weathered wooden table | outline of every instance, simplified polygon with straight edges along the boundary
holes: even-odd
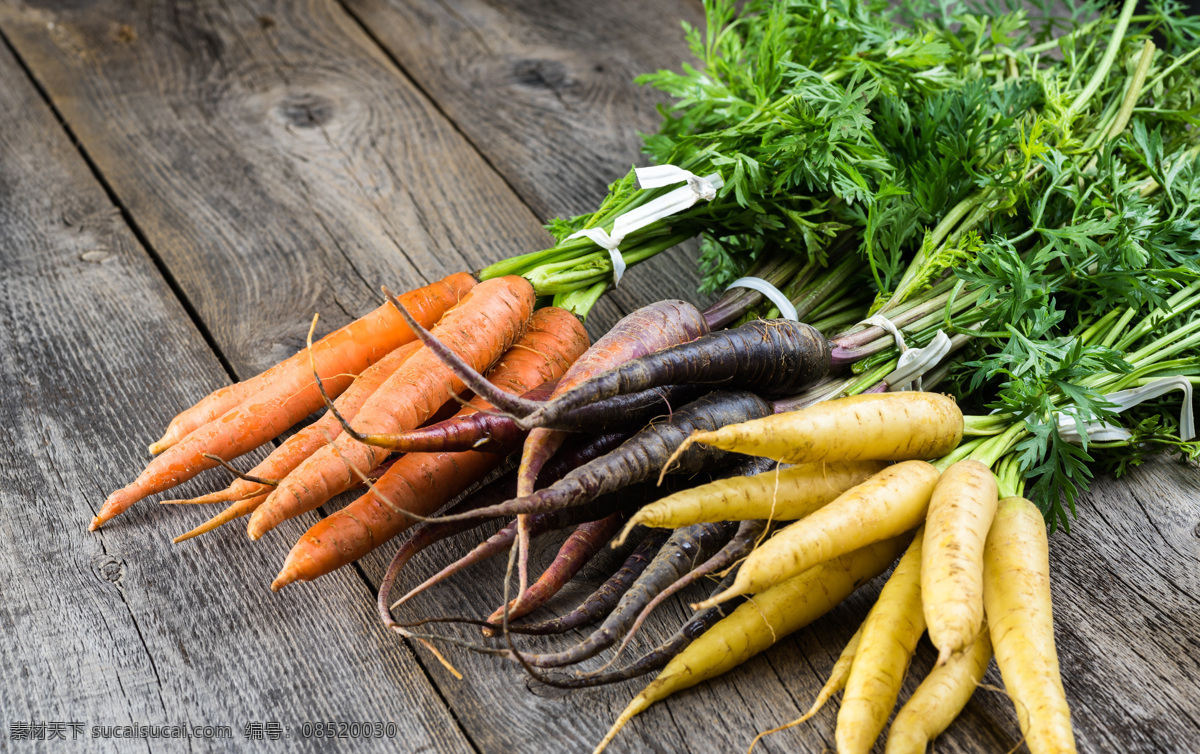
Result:
[[[266,590],[292,540],[316,520],[313,513],[252,544],[235,527],[176,547],[169,540],[210,513],[144,502],[97,534],[84,528],[106,494],[132,478],[146,462],[145,448],[175,411],[230,380],[249,376],[301,348],[309,315],[321,311],[326,328],[342,324],[377,304],[379,283],[401,289],[545,245],[544,219],[591,209],[606,185],[638,159],[638,132],[656,126],[655,95],[631,85],[631,76],[687,59],[678,21],[701,22],[698,4],[682,0],[494,3],[478,0],[313,0],[303,3],[250,0],[178,3],[0,0],[0,370],[0,627],[0,750],[241,751],[255,735],[278,751],[326,749],[328,741],[303,738],[305,722],[394,722],[396,738],[357,741],[356,751],[588,751],[640,684],[568,694],[527,682],[519,671],[496,660],[449,651],[466,676],[462,682],[382,628],[372,611],[375,587],[391,549],[312,584]],[[1074,533],[1052,538],[1057,636],[1081,751],[1200,751],[1200,508],[1197,469],[1161,460],[1119,482],[1101,479],[1083,503]],[[614,751],[738,751],[761,729],[794,717],[810,700],[873,596],[869,587],[831,615],[727,676],[658,705],[625,730]],[[696,299],[693,261],[680,250],[634,271],[588,322],[594,336],[631,308],[666,295]],[[1009,701],[982,688],[938,751],[1007,751],[1019,738]],[[411,613],[482,614],[500,602],[498,566],[439,590]],[[831,745],[835,706],[808,726],[768,740],[763,751],[822,751]],[[112,739],[131,724],[208,726],[215,739]],[[667,636],[686,614],[676,601],[645,632],[644,647]],[[197,494],[225,481],[212,471],[185,488]],[[444,548],[415,566],[423,575],[448,557]],[[933,651],[922,645],[913,676],[929,668]],[[615,562],[611,556],[588,571],[594,582]]]

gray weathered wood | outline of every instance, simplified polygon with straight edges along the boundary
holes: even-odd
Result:
[[[298,736],[301,722],[327,720],[378,720],[396,723],[404,750],[472,750],[408,650],[376,627],[365,586],[354,573],[336,575],[327,588],[262,599],[268,575],[286,548],[279,541],[233,550],[216,541],[184,549],[170,545],[169,532],[197,524],[207,513],[193,508],[168,518],[146,503],[130,512],[121,524],[91,535],[84,530],[100,500],[144,461],[143,438],[154,434],[157,405],[177,405],[224,382],[226,375],[51,113],[5,48],[0,45],[0,108],[14,125],[0,130],[0,370],[0,434],[5,450],[0,459],[0,627],[0,721],[5,750],[27,750],[9,738],[13,722],[82,722],[89,740],[92,725],[175,724],[231,726],[233,739],[212,742],[173,740],[138,742],[149,751],[244,751],[244,723],[276,721],[291,728],[293,738],[272,745],[292,752],[318,749]],[[97,739],[87,751],[130,751],[121,741]],[[395,752],[398,741],[373,740],[361,748]]]
[[[332,0],[301,4],[270,2],[172,4],[131,1],[40,6],[0,2],[0,25],[199,315],[240,379],[256,373],[301,348],[311,313],[321,312],[326,327],[338,326],[378,304],[381,283],[401,291],[462,269],[474,269],[523,251],[541,248],[551,240],[531,211],[428,100],[394,66],[346,12]]]
[[[450,0],[434,3],[417,0],[348,0],[347,6],[542,219],[592,212],[605,194],[607,185],[626,173],[632,164],[649,164],[640,151],[642,133],[656,131],[661,119],[655,107],[666,99],[655,90],[634,84],[636,75],[693,60],[681,32],[681,21],[703,26],[701,4],[687,0],[665,0],[649,3],[627,0],[599,3],[546,0],[494,3],[477,0]],[[667,296],[696,301],[695,244],[688,244],[637,266],[610,296],[625,311]]]

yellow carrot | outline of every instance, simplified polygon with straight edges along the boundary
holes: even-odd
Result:
[[[787,463],[834,461],[930,459],[946,455],[960,443],[963,429],[963,417],[953,398],[933,393],[900,392],[861,395],[823,402],[804,409],[728,426],[713,431],[695,433],[676,451],[676,457],[692,444],[698,442],[731,451],[770,458]]]
[[[987,466],[975,460],[964,460],[950,466],[941,476],[931,496],[927,518],[921,580],[925,616],[931,641],[939,651],[938,665],[946,662],[953,653],[961,651],[973,643],[983,624],[983,588],[982,579],[984,543],[993,520],[998,500],[996,478]]]
[[[816,566],[754,597],[704,633],[672,660],[654,680],[624,710],[595,751],[601,752],[628,721],[657,701],[730,670],[789,634],[807,625],[830,610],[862,584],[886,570],[903,548],[905,540],[898,538],[873,544]]]
[[[885,754],[924,754],[929,742],[944,731],[964,708],[982,679],[992,658],[992,647],[988,633],[983,630],[972,644],[943,664],[934,667],[897,715],[889,729]]]
[[[730,588],[697,606],[701,608],[710,607],[735,596],[759,592],[816,564],[871,543],[896,536],[916,527],[923,521],[930,495],[938,479],[938,471],[925,461],[906,461],[887,468],[808,516],[782,529],[747,558]]]
[[[1021,730],[1031,754],[1046,754],[1076,751],[1067,703],[1060,675],[1054,640],[1046,527],[1042,514],[1034,504],[1024,498],[1011,497],[1000,501],[984,550],[984,604],[995,656],[1008,693],[1014,704]]]
[[[883,588],[877,601],[863,624],[861,640],[848,676],[838,716],[835,736],[838,754],[866,753],[870,751],[891,714],[915,647],[925,629],[921,600],[920,574],[923,533],[919,531]]]
[[[736,477],[719,480],[670,495],[639,510],[629,521],[615,544],[619,545],[635,526],[640,525],[658,528],[676,528],[699,523],[738,520],[766,519],[788,521],[804,517],[884,468],[885,463],[877,461],[803,464],[747,477]]]

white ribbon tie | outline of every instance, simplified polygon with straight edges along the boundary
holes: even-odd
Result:
[[[791,301],[776,287],[764,279],[752,276],[739,278],[727,286],[726,291],[735,288],[745,288],[757,291],[763,295],[779,309],[781,317],[793,321],[798,321],[798,313]]]
[[[683,182],[683,186],[619,216],[615,219],[611,234],[600,228],[589,228],[571,234],[568,239],[585,237],[608,251],[613,265],[614,287],[618,285],[627,266],[618,248],[627,235],[641,228],[690,208],[699,200],[710,201],[716,196],[716,192],[723,184],[722,178],[716,173],[703,177],[697,176],[689,171],[672,165],[661,165],[645,168],[636,168],[635,173],[641,189],[658,188]]]
[[[922,376],[941,361],[951,349],[952,345],[950,338],[940,328],[930,343],[922,348],[909,348],[901,332],[892,321],[881,315],[875,315],[859,323],[878,326],[892,335],[901,354],[895,370],[883,378],[890,391],[908,391],[915,380],[917,391],[923,390]]]
[[[1191,382],[1181,375],[1156,380],[1140,387],[1114,392],[1104,396],[1106,401],[1116,404],[1115,413],[1120,413],[1145,401],[1153,399],[1173,390],[1181,390],[1184,394],[1179,423],[1180,439],[1188,442],[1196,436],[1194,419]],[[1108,442],[1129,440],[1133,436],[1127,429],[1107,421],[1085,422],[1081,429],[1073,416],[1060,413],[1056,418],[1059,436],[1066,441],[1079,444],[1085,435],[1090,442]]]

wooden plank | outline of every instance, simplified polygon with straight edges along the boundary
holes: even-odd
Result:
[[[0,329],[0,435],[6,451],[0,456],[0,622],[5,640],[0,647],[0,697],[6,750],[28,750],[30,744],[8,740],[16,722],[83,722],[81,737],[91,739],[92,726],[154,725],[229,726],[232,738],[210,741],[175,739],[138,742],[151,751],[243,751],[245,723],[274,721],[288,727],[291,737],[271,745],[285,751],[313,750],[298,726],[307,721],[341,720],[393,722],[397,738],[362,741],[359,748],[375,751],[413,750],[473,750],[408,650],[376,627],[362,581],[353,572],[336,576],[326,588],[262,600],[271,567],[284,554],[282,541],[232,551],[219,543],[173,548],[158,511],[146,504],[130,512],[122,524],[91,535],[84,530],[101,499],[144,462],[141,439],[154,434],[158,405],[179,405],[228,379],[174,296],[6,47],[0,45],[0,108],[15,126],[0,130]],[[178,510],[170,528],[191,528],[209,511]],[[123,741],[99,737],[88,751],[128,751]]]
[[[377,305],[381,283],[402,290],[462,269],[473,269],[520,252],[543,247],[552,240],[526,205],[333,0],[302,4],[262,1],[184,5],[127,0],[49,8],[12,2],[0,3],[0,25],[189,300],[240,378],[254,374],[301,348],[311,312],[321,311],[327,328],[339,325]],[[612,321],[617,311],[608,303],[599,325]]]
[[[599,3],[546,0],[498,3],[481,0],[347,0],[347,6],[412,77],[543,220],[592,212],[605,194],[607,185],[626,173],[632,164],[645,165],[640,134],[657,130],[661,117],[655,108],[666,99],[652,89],[633,84],[639,74],[693,61],[682,34],[681,21],[703,26],[702,4],[689,0],[621,0]],[[695,301],[698,280],[694,243],[654,258],[634,270],[611,296],[626,311],[657,298],[675,297]]]

